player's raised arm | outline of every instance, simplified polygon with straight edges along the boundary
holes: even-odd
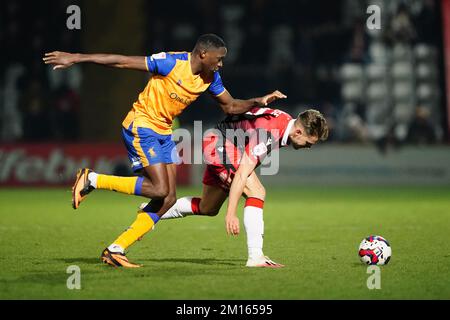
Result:
[[[246,100],[234,99],[226,89],[223,93],[215,97],[218,102],[225,113],[230,114],[239,114],[244,113],[248,111],[254,107],[264,107],[274,101],[278,99],[284,99],[288,97],[277,90],[269,94],[262,97],[254,98]]]
[[[43,61],[47,64],[54,65],[53,69],[65,69],[77,63],[93,63],[118,68],[135,70],[148,71],[146,61],[146,57],[142,56],[128,56],[112,54],[89,54],[71,53],[56,51],[52,52],[46,53]]]

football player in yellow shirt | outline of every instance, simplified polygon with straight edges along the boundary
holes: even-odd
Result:
[[[111,54],[75,54],[57,51],[45,54],[44,62],[53,66],[54,70],[67,68],[77,63],[93,63],[118,68],[145,71],[152,74],[145,88],[122,123],[122,135],[134,171],[140,174],[135,177],[122,177],[100,174],[86,168],[79,169],[72,191],[72,205],[75,210],[89,193],[96,189],[105,189],[132,195],[144,196],[152,200],[147,206],[139,211],[135,222],[108,247],[103,250],[101,257],[102,261],[113,266],[134,267],[141,266],[128,261],[125,255],[125,250],[152,229],[163,214],[175,204],[177,198],[175,185],[177,156],[175,144],[172,140],[172,122],[184,109],[198,98],[203,92],[208,91],[216,100],[226,114],[241,114],[255,107],[265,106],[277,99],[287,97],[278,90],[265,96],[246,100],[234,99],[223,86],[219,72],[228,50],[222,38],[212,33],[200,36],[192,52],[163,52],[149,56],[127,56]]]

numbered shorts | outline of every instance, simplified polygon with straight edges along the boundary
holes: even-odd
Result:
[[[179,159],[174,141],[172,141],[172,135],[161,135],[149,128],[135,127],[131,124],[128,128],[122,128],[122,134],[123,140],[128,152],[128,156],[132,164],[133,171],[138,171],[150,165],[162,163],[166,164],[179,163]]]

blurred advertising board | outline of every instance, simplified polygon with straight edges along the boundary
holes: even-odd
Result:
[[[76,172],[78,168],[88,167],[100,173],[128,176],[132,175],[131,167],[124,146],[120,144],[2,144],[0,147],[0,186],[68,186],[72,184],[74,180]],[[177,182],[181,185],[190,183],[190,170],[188,165],[180,165],[177,170]]]

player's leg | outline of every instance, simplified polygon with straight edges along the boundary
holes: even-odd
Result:
[[[95,189],[109,190],[131,195],[144,196],[142,197],[161,199],[167,196],[168,192],[168,187],[166,171],[163,164],[160,163],[147,166],[147,172],[152,172],[141,176],[125,177],[101,174],[95,172],[87,168],[80,169],[77,173],[77,177],[73,189],[75,199],[79,193],[79,201],[76,201],[78,205],[83,200],[86,195]],[[148,175],[153,178],[149,180]]]
[[[141,239],[144,235],[154,228],[155,224],[159,221],[161,215],[176,202],[176,166],[174,163],[172,155],[176,148],[170,136],[158,138],[161,147],[160,149],[154,148],[156,154],[161,154],[160,158],[161,164],[145,166],[143,172],[146,179],[155,185],[162,186],[164,192],[154,198],[150,204],[138,211],[137,218],[130,227],[117,238],[102,254],[102,260],[108,264],[115,265],[118,263],[126,267],[130,267],[130,263],[124,264],[119,260],[111,262],[107,253],[117,253],[122,256],[118,258],[124,258],[124,251],[137,241]]]
[[[162,186],[164,191],[168,193],[162,198],[153,198],[151,202],[146,206],[142,207],[142,210],[148,213],[152,213],[156,214],[159,218],[171,208],[177,201],[176,196],[176,177],[177,169],[176,164],[181,162],[178,155],[176,146],[174,142],[170,137],[165,137],[160,139],[161,145],[162,156],[162,161],[168,165],[166,167],[167,183]],[[153,179],[152,172],[146,171],[146,175],[151,180]],[[149,193],[153,190],[148,190]],[[153,188],[150,185],[149,188]]]
[[[254,171],[248,178],[244,191],[246,198],[243,221],[247,236],[248,258],[246,266],[249,267],[270,267],[274,268],[283,267],[283,265],[274,262],[264,255],[263,250],[264,223],[263,216],[264,201],[266,194],[265,189]]]
[[[208,165],[205,169],[203,180],[203,191],[201,197],[193,197],[191,196],[178,199],[174,206],[160,218],[164,220],[167,219],[182,218],[191,215],[216,216],[228,195],[227,185],[219,178],[221,172],[227,171],[224,167],[220,167]]]
[[[99,174],[87,168],[80,169],[77,174],[76,180],[72,190],[72,204],[74,209],[77,209],[81,203],[89,193],[96,189],[109,190],[131,195],[136,195],[154,199],[163,199],[169,195],[169,186],[167,172],[165,164],[168,163],[166,158],[171,156],[171,154],[167,155],[167,148],[173,145],[169,143],[170,135],[162,136],[147,128],[130,128],[130,130],[122,129],[122,136],[135,172],[140,172],[145,171],[144,175],[128,177],[123,177],[111,175]],[[164,143],[161,143],[162,138]]]
[[[136,219],[129,228],[125,231],[107,248],[103,252],[101,258],[103,262],[115,266],[120,266],[132,268],[141,266],[130,262],[129,262],[125,256],[125,250],[127,249],[137,241],[142,239],[149,231],[153,229],[156,224],[160,219],[159,215],[161,211],[175,203],[176,199],[175,183],[176,179],[176,167],[172,164],[162,166],[166,169],[166,174],[169,180],[169,193],[163,200],[157,199],[151,201],[151,205],[149,204],[145,207],[139,210]]]
[[[167,164],[166,169],[167,176],[168,182],[167,188],[168,188],[167,192],[167,196],[161,199],[153,199],[148,203],[141,205],[140,209],[146,212],[150,213],[154,213],[160,217],[164,214],[177,202],[176,195],[176,164]]]
[[[143,238],[149,231],[153,229],[155,225],[160,219],[159,215],[157,213],[158,208],[151,208],[148,206],[138,211],[136,219],[127,230],[120,234],[118,238],[114,240],[112,244],[105,249],[103,251],[101,258],[103,262],[113,266],[121,266],[131,268],[139,267],[141,266],[128,261],[125,255],[125,250],[127,249],[137,241]],[[173,204],[176,200],[174,180],[176,177],[169,178],[173,175],[168,173],[168,171],[175,171],[170,167],[175,167],[175,165],[171,165],[161,164],[160,168],[166,172],[160,176],[169,180],[168,185],[173,187],[169,189],[167,196],[163,199],[156,199],[151,201],[154,203],[159,203],[164,204],[171,191],[173,195],[171,204]],[[146,175],[154,172],[153,168],[150,170],[144,170]],[[165,204],[169,205],[170,203]]]
[[[218,214],[224,202],[228,196],[228,192],[222,188],[218,186],[212,185],[207,185],[203,184],[203,190],[201,199],[199,203],[199,210],[197,215],[208,216],[212,217]]]
[[[217,135],[212,134],[204,138],[202,146],[203,154],[205,162],[208,164],[205,169],[203,180],[203,191],[201,197],[186,197],[178,199],[175,205],[167,212],[162,217],[162,219],[166,219],[181,218],[190,215],[194,215],[213,216],[217,215],[228,194],[229,185],[227,185],[221,180],[220,176],[228,176],[227,170],[217,158],[219,156],[216,153],[217,145],[222,142]]]
[[[204,216],[216,216],[219,212],[221,207],[228,195],[228,193],[223,188],[216,186],[203,184],[203,191],[201,197],[194,197],[190,196],[177,199],[176,203],[160,218],[162,220],[182,218],[193,215]]]

